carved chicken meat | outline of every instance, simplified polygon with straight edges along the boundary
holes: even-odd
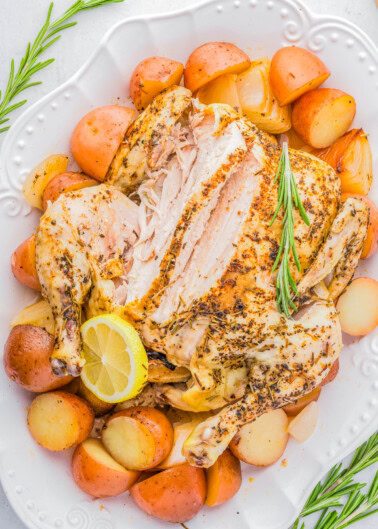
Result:
[[[89,316],[102,312],[117,312],[134,323],[147,347],[164,355],[170,363],[188,369],[191,376],[185,383],[153,384],[157,398],[177,408],[198,412],[218,409],[218,413],[199,425],[184,445],[184,451],[189,463],[206,467],[212,465],[241,426],[269,410],[282,406],[319,385],[338,356],[342,346],[340,327],[334,301],[353,276],[366,234],[369,210],[363,201],[350,198],[340,207],[340,181],[330,166],[307,153],[290,150],[290,160],[300,196],[310,222],[308,227],[294,207],[295,240],[301,271],[290,265],[299,293],[296,303],[300,310],[288,319],[278,311],[272,266],[277,255],[282,233],[283,212],[271,227],[271,220],[277,205],[277,184],[275,176],[281,150],[274,137],[262,132],[227,105],[200,105],[184,87],[173,87],[158,96],[130,128],[108,172],[108,184],[62,196],[44,215],[37,237],[37,264],[43,291],[53,307],[57,328],[53,365],[56,371],[78,372],[81,364],[78,328],[81,306]],[[113,219],[107,230],[103,225],[105,216]],[[133,203],[120,192],[130,194]],[[101,206],[101,196],[106,196],[105,204]],[[324,281],[332,273],[326,288]]]

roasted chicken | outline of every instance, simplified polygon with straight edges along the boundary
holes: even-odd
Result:
[[[362,249],[368,223],[368,210],[365,202],[350,198],[340,207],[340,180],[330,166],[307,153],[291,150],[290,159],[298,190],[310,221],[307,227],[295,208],[295,240],[301,271],[290,265],[300,294],[295,301],[300,310],[289,319],[278,312],[272,267],[280,244],[282,212],[272,227],[270,223],[277,204],[277,184],[274,179],[281,150],[274,137],[262,132],[227,105],[200,105],[184,87],[174,87],[157,96],[130,128],[108,172],[107,184],[62,195],[46,212],[41,221],[36,241],[38,271],[44,294],[52,305],[56,322],[56,344],[52,362],[55,372],[79,374],[81,364],[79,328],[81,308],[90,316],[103,312],[117,312],[133,323],[148,348],[164,355],[169,363],[190,370],[190,378],[183,376],[179,383],[155,385],[154,393],[160,400],[177,408],[198,412],[218,409],[216,413],[197,427],[183,447],[189,463],[206,467],[212,465],[241,426],[269,410],[285,405],[319,385],[338,356],[342,346],[340,327],[334,301],[351,279]]]

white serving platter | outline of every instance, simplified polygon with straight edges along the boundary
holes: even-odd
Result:
[[[35,299],[35,294],[17,283],[10,271],[10,255],[17,246],[31,234],[38,221],[38,214],[30,209],[21,194],[22,182],[32,167],[51,153],[68,153],[70,133],[79,118],[94,107],[117,102],[129,105],[128,82],[135,65],[146,56],[161,55],[185,62],[193,48],[207,41],[232,41],[254,58],[272,54],[281,46],[295,44],[312,50],[327,64],[332,74],[326,85],[347,91],[356,98],[358,112],[353,126],[362,126],[369,134],[376,176],[371,195],[378,199],[378,49],[359,28],[340,18],[313,15],[299,0],[220,0],[205,2],[195,7],[167,15],[143,17],[121,21],[108,32],[90,59],[76,75],[27,110],[12,127],[4,141],[0,161],[0,234],[1,238],[0,283],[0,335],[1,349],[7,337],[12,315]],[[314,485],[330,467],[354,449],[378,428],[378,335],[377,331],[359,340],[349,340],[342,352],[340,373],[335,382],[323,389],[320,399],[320,422],[316,432],[304,445],[291,441],[283,457],[288,461],[286,466],[280,461],[264,470],[245,465],[243,485],[233,500],[221,507],[204,509],[196,518],[186,524],[191,529],[207,528],[228,529],[236,524],[239,529],[288,529]],[[38,446],[29,435],[26,425],[26,411],[32,397],[9,381],[1,368],[0,373],[0,472],[3,487],[17,514],[30,529],[155,529],[170,526],[144,515],[130,500],[128,494],[106,500],[93,500],[78,489],[71,478],[70,453],[49,453]],[[357,275],[377,277],[377,256],[360,264]]]

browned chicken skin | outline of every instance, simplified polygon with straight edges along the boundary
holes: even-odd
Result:
[[[342,347],[340,326],[333,301],[351,279],[359,258],[366,233],[368,218],[367,206],[360,200],[348,198],[339,211],[340,185],[338,176],[327,164],[306,153],[290,150],[291,163],[301,198],[311,223],[308,227],[295,209],[295,239],[301,270],[291,269],[301,297],[295,300],[300,310],[290,320],[278,312],[272,269],[282,233],[282,212],[271,228],[270,222],[277,203],[277,185],[274,181],[280,150],[274,137],[262,132],[226,105],[201,106],[183,87],[174,87],[157,97],[130,129],[108,172],[109,193],[116,194],[116,187],[138,199],[133,223],[131,217],[112,243],[123,251],[117,254],[124,264],[111,274],[112,288],[101,288],[88,246],[80,264],[90,270],[92,291],[75,290],[76,278],[72,275],[69,292],[75,292],[69,310],[75,312],[80,305],[86,305],[87,315],[115,311],[132,321],[148,347],[165,355],[172,364],[190,369],[191,377],[186,383],[154,385],[159,398],[177,408],[195,411],[221,410],[197,427],[183,447],[189,463],[209,467],[226,447],[241,425],[310,391],[326,376]],[[43,271],[41,253],[50,227],[46,218],[41,224],[37,239],[38,270],[45,294],[52,304],[62,297],[62,283],[50,281],[54,270]],[[67,333],[58,337],[54,357],[70,365],[80,366],[79,339],[71,343]],[[58,221],[68,199],[79,212],[88,209],[87,190],[60,197],[56,209],[49,208],[44,217]],[[78,219],[72,213],[63,220],[76,234]],[[326,289],[323,281],[332,271],[334,276]],[[65,254],[64,240],[61,236],[58,252]],[[61,306],[53,312],[58,319],[62,310]],[[96,223],[89,230],[95,239]],[[121,284],[123,295],[116,295]]]

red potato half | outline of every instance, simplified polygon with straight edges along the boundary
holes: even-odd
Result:
[[[71,139],[71,151],[77,163],[85,174],[101,182],[104,181],[106,174],[114,156],[128,128],[132,122],[135,112],[133,109],[116,105],[111,105],[95,109],[84,116],[74,129]]]
[[[309,404],[292,420],[290,422],[288,429],[289,434],[299,442],[304,442],[315,432],[316,426],[318,422],[319,412],[319,407],[317,401],[313,401]]]
[[[275,96],[281,106],[291,103],[305,93],[320,86],[330,76],[330,72],[323,62],[315,55],[307,50],[296,46],[290,46],[279,49],[274,55],[271,62],[270,75],[270,82]]]
[[[66,172],[56,176],[49,182],[44,191],[43,196],[43,210],[46,211],[49,202],[54,203],[62,193],[73,191],[96,185],[98,185],[97,181],[81,173],[75,172]]]
[[[179,85],[183,74],[184,67],[182,63],[163,57],[154,56],[146,59],[140,62],[135,69],[131,77],[130,84],[130,94],[136,108],[141,112],[151,103],[155,96],[165,89],[175,85]]]
[[[223,74],[239,74],[250,66],[250,60],[246,54],[232,43],[222,42],[209,42],[195,49],[189,57],[185,66],[184,75],[184,81],[185,87],[189,88],[193,93],[206,84]]]
[[[15,382],[24,389],[33,392],[41,393],[62,387],[67,384],[72,380],[72,376],[56,377],[51,368],[50,359],[54,346],[54,337],[41,327],[27,324],[28,325],[16,325],[11,331],[4,348],[4,355],[3,359],[5,371],[9,378]]]
[[[324,386],[332,382],[336,377],[339,371],[339,358],[337,358],[337,359],[332,366],[326,377],[323,380],[320,385],[320,386]]]
[[[283,454],[289,438],[287,431],[288,423],[288,417],[282,409],[277,409],[263,414],[254,421],[243,426],[235,436],[231,442],[229,447],[234,455],[244,462],[258,466],[267,466],[276,462]]]
[[[27,420],[29,430],[34,439],[43,447],[52,451],[62,451],[82,442],[88,437],[92,429],[94,422],[94,415],[92,410],[88,404],[82,399],[74,394],[63,391],[51,391],[37,396],[33,401],[29,410]]]
[[[177,523],[183,523],[189,521],[200,511],[204,504],[206,495],[206,480],[204,471],[200,468],[191,466],[187,463],[165,470],[156,474],[151,477],[132,486],[130,491],[131,496],[137,505],[146,513],[166,522]]]
[[[73,477],[76,483],[82,490],[88,494],[98,498],[115,496],[124,493],[133,485],[140,475],[140,472],[131,471],[126,469],[117,463],[108,453],[98,439],[88,438],[77,447],[73,455],[72,462],[72,471]]]
[[[340,90],[328,88],[320,88],[306,93],[294,102],[292,113],[292,125],[295,131],[304,143],[308,144],[315,148],[324,148],[329,146],[344,134],[349,128],[354,118],[356,110],[356,105],[353,97]]]
[[[223,504],[234,496],[240,488],[242,481],[241,469],[239,459],[234,456],[231,451],[227,449],[210,468],[206,469],[207,483],[207,494],[205,502],[207,506],[215,506]]]
[[[41,287],[35,264],[35,235],[31,235],[27,240],[20,244],[11,257],[11,267],[13,275],[19,282],[32,289],[40,291]]]
[[[298,399],[296,402],[289,404],[282,408],[288,416],[295,416],[299,414],[309,403],[313,401],[317,401],[320,395],[321,391],[321,387],[319,386],[312,391]]]
[[[378,282],[371,278],[362,277],[354,279],[339,298],[336,307],[339,314],[339,318],[342,330],[346,333],[353,336],[363,336],[374,330],[378,323]]]
[[[139,406],[123,410],[110,417],[102,433],[102,441],[105,447],[116,461],[127,468],[133,470],[146,470],[157,466],[162,460],[166,458],[172,448],[173,440],[173,431],[171,423],[164,414],[155,408],[144,406]]]
[[[372,256],[376,253],[378,244],[378,209],[373,201],[368,197],[364,195],[355,194],[351,193],[341,193],[341,199],[343,203],[348,197],[354,198],[358,198],[364,201],[369,207],[369,222],[367,232],[362,251],[360,258],[362,259],[366,259]]]

